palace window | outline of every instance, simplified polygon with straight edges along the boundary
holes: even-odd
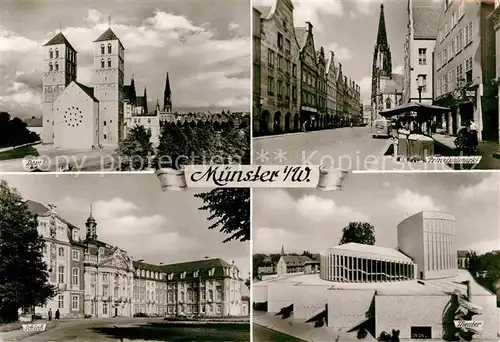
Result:
[[[102,296],[105,298],[109,296],[108,289],[108,285],[103,285],[102,288]]]
[[[58,255],[61,257],[65,256],[64,255],[64,248],[62,247],[61,246],[58,250]]]
[[[73,271],[72,278],[72,284],[78,286],[80,283],[80,269],[76,267],[74,267],[72,273]]]
[[[104,315],[108,315],[108,305],[107,303],[103,303],[103,313]]]
[[[386,109],[390,109],[391,107],[391,99],[389,98],[387,98],[385,102],[386,102]]]
[[[59,309],[63,309],[64,307],[64,295],[59,295],[58,298],[58,307]]]
[[[102,276],[103,281],[105,282],[109,281],[108,277],[108,273],[103,273]]]
[[[111,60],[112,59],[108,58],[107,63],[108,68],[111,68]]]
[[[55,58],[59,58],[59,50],[57,47],[55,50]]]
[[[101,68],[104,68],[105,67],[105,63],[104,59],[101,59]]]
[[[472,42],[472,20],[465,28],[465,46],[466,46]]]
[[[52,47],[49,51],[49,58],[52,59],[53,57],[53,52]]]
[[[426,65],[427,63],[427,49],[425,48],[419,48],[418,51],[419,65]]]
[[[208,273],[209,275],[210,276],[214,276],[215,272],[215,268],[211,268],[213,269],[210,269]]]
[[[208,290],[208,301],[213,301],[213,290]]]
[[[168,280],[172,280],[174,275],[175,274],[171,273],[168,275]]]
[[[55,62],[55,71],[58,71],[59,70],[59,66],[58,62]]]
[[[73,232],[73,240],[78,241],[79,239],[79,234],[78,230],[74,229]]]
[[[216,313],[220,314],[222,312],[222,308],[221,304],[217,304],[216,309]]]
[[[79,296],[75,295],[73,295],[72,298],[72,310],[77,311],[79,310]]]
[[[108,48],[108,54],[111,54],[112,52],[112,47],[110,43],[109,42],[107,46]]]
[[[49,71],[53,71],[53,65],[51,61],[49,64]]]
[[[59,266],[58,269],[58,283],[64,283],[64,266]]]
[[[101,54],[105,54],[105,48],[104,44],[101,44]]]
[[[72,250],[72,259],[75,261],[79,261],[80,259],[80,252],[77,250]]]

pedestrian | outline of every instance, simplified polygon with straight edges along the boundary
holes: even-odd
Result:
[[[51,321],[52,319],[52,311],[53,310],[49,309],[48,314],[48,320]]]
[[[478,126],[474,121],[472,118],[470,125],[470,129],[472,136],[473,146],[474,150],[477,148],[478,144]]]
[[[55,313],[55,319],[58,320],[59,320],[60,316],[60,312],[58,308]]]
[[[446,134],[447,130],[447,126],[446,121],[443,120],[442,125],[442,134]]]

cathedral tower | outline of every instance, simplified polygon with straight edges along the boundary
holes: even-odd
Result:
[[[379,96],[381,88],[381,79],[392,79],[392,65],[390,48],[388,42],[385,22],[384,9],[383,4],[381,5],[377,39],[374,49],[372,71],[372,90],[371,97],[372,111],[378,113],[380,102]]]
[[[97,224],[95,220],[92,215],[92,206],[90,206],[90,214],[87,220],[85,225],[87,230],[86,231],[86,239],[91,239],[96,240],[97,238],[97,234],[96,227],[97,229]]]
[[[119,140],[123,139],[124,113],[124,96],[123,92],[124,82],[124,48],[122,44],[110,27],[100,36],[94,42],[95,49],[94,58],[94,95],[99,101],[99,122],[100,140],[103,145],[108,145],[116,146]]]
[[[164,92],[164,97],[163,112],[172,112],[171,91],[169,79],[169,75],[167,71],[165,87]]]
[[[53,143],[54,139],[54,133],[53,102],[59,95],[72,81],[76,81],[77,73],[77,52],[71,45],[62,32],[60,32],[43,46],[44,52],[44,69],[42,81],[43,88],[42,91],[42,104],[43,126],[42,139],[44,143]]]

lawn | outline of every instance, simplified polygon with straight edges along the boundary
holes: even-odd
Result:
[[[0,160],[4,160],[17,159],[23,158],[27,156],[39,156],[38,152],[34,147],[30,146],[29,146],[18,148],[4,152],[0,152]]]

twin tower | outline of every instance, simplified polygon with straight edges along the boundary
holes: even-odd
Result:
[[[42,139],[44,143],[52,143],[56,147],[74,149],[83,149],[96,148],[102,146],[116,146],[119,140],[123,139],[124,115],[124,47],[113,31],[109,28],[94,41],[93,87],[87,86],[77,81],[77,69],[78,63],[77,52],[61,32],[44,45],[44,61],[42,105],[43,119],[43,128]]]

